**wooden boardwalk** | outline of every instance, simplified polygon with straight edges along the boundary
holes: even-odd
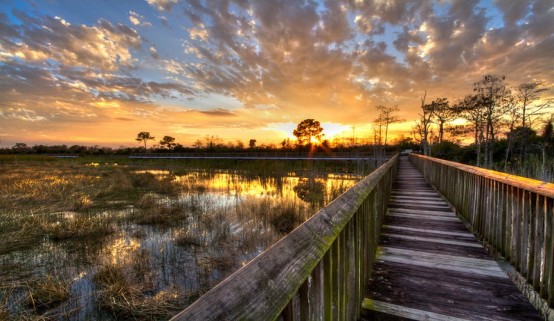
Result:
[[[377,259],[363,304],[363,320],[443,320],[450,321],[473,320],[544,320],[531,305],[452,211],[444,200],[425,180],[406,158],[401,158],[399,166],[398,177],[394,184],[387,216],[383,227]]]

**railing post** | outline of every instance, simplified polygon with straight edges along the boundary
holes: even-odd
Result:
[[[357,320],[360,315],[364,286],[372,266],[379,235],[380,225],[383,218],[398,160],[397,155],[361,181],[293,231],[211,290],[182,312],[175,316],[172,320],[273,320],[280,317],[284,320]]]
[[[473,231],[493,248],[498,253],[504,256],[527,281],[529,285],[546,301],[550,308],[554,308],[554,244],[552,232],[554,228],[554,184],[524,178],[434,158],[411,154],[410,159],[424,175],[456,208],[457,214],[462,216],[471,226]],[[451,186],[456,186],[456,192],[452,191]]]

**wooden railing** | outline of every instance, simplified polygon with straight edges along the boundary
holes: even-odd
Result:
[[[554,184],[544,182],[429,157],[411,154],[409,159],[423,174],[447,199],[470,225],[477,235],[510,262],[513,266],[548,304],[551,309],[554,304],[554,246],[553,239],[554,219]]]
[[[364,288],[373,263],[380,230],[387,206],[393,179],[396,174],[398,155],[391,159],[271,247],[201,297],[194,303],[171,320],[358,320],[364,295]]]

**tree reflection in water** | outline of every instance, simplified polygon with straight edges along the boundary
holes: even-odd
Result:
[[[302,200],[309,203],[314,207],[319,207],[323,206],[325,198],[325,187],[324,183],[312,177],[308,178],[301,178],[298,183],[293,189],[297,196]]]

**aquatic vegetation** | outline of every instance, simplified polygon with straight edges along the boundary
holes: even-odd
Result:
[[[66,281],[57,279],[51,275],[47,275],[29,283],[29,290],[27,298],[27,305],[36,311],[43,312],[49,309],[53,309],[69,299],[69,283]]]
[[[85,319],[108,320],[166,320],[307,219],[321,207],[354,184],[362,176],[331,174],[320,165],[307,176],[297,176],[306,171],[298,164],[284,164],[275,161],[228,164],[231,168],[226,170],[212,168],[213,162],[201,169],[198,162],[187,163],[162,161],[126,163],[84,160],[62,160],[50,162],[19,162],[17,167],[0,163],[0,299],[0,319],[39,320],[76,320]]]

